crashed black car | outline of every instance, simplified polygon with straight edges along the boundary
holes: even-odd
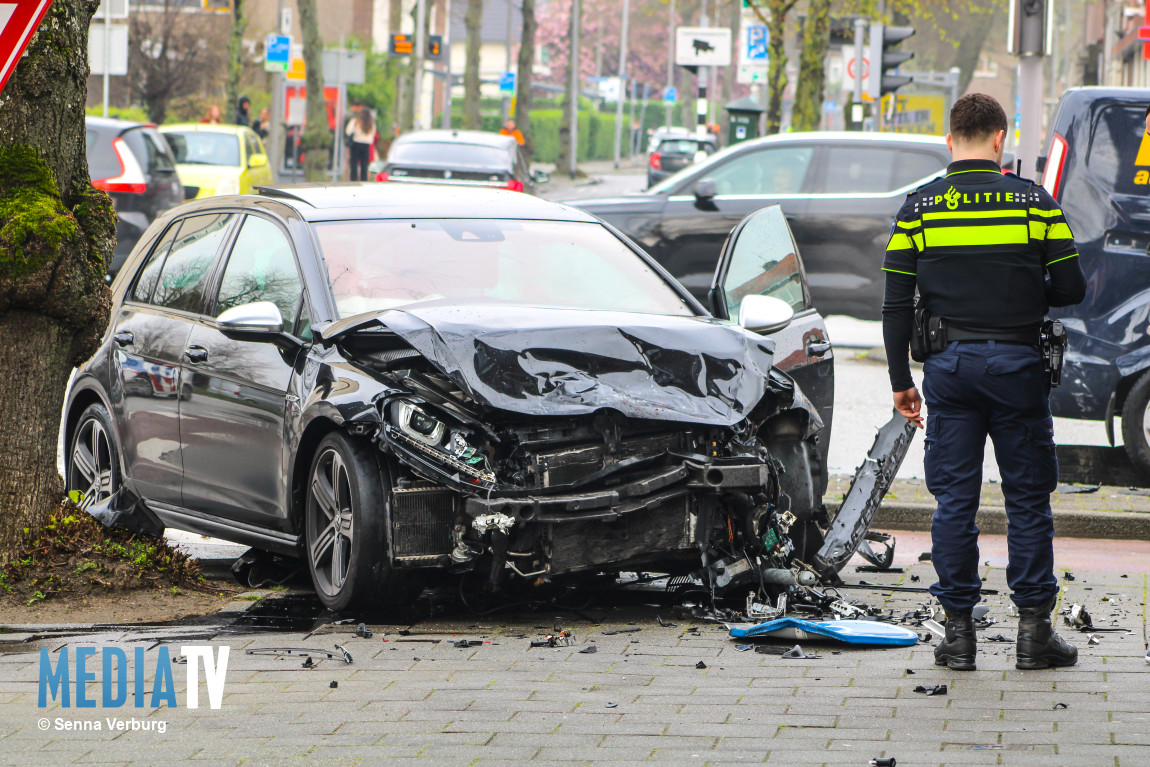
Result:
[[[306,560],[319,598],[330,608],[408,601],[429,568],[456,574],[488,590],[643,569],[692,577],[712,590],[766,591],[814,582],[827,563],[854,552],[869,519],[840,522],[834,556],[818,557],[829,524],[821,504],[833,387],[830,347],[821,318],[811,309],[800,260],[779,207],[762,209],[737,227],[720,263],[709,313],[639,248],[585,212],[512,192],[377,184],[267,188],[258,195],[211,198],[186,204],[156,219],[116,279],[112,319],[99,352],[76,373],[63,423],[68,488],[103,522],[158,534],[167,525]]]

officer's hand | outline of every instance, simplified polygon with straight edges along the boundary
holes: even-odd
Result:
[[[921,414],[921,398],[916,388],[912,387],[908,390],[893,393],[894,406],[897,412],[918,428],[923,429],[923,418]]]

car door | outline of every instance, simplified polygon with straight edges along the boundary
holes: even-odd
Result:
[[[184,445],[184,506],[192,511],[273,529],[287,530],[287,452],[284,429],[288,387],[296,354],[267,341],[239,341],[220,333],[213,318],[230,308],[259,301],[270,301],[276,305],[285,319],[284,331],[292,333],[301,304],[303,289],[288,233],[270,219],[252,213],[243,219],[219,278],[216,299],[208,302],[209,311],[194,324],[188,341],[185,368],[191,390],[181,409],[181,433]]]
[[[231,220],[230,214],[204,214],[178,220],[165,231],[135,279],[128,298],[113,321],[114,359],[123,412],[121,440],[125,465],[140,494],[149,500],[180,506],[183,459],[179,419],[183,381],[181,360],[195,317],[202,307],[203,289]]]
[[[774,365],[793,378],[818,411],[825,427],[818,440],[824,475],[833,417],[834,387],[833,353],[822,315],[811,305],[802,259],[781,206],[773,205],[759,210],[746,217],[734,230],[724,246],[713,279],[710,298],[713,315],[723,319],[737,318],[742,300],[749,295],[762,295],[777,298],[789,304],[796,314],[786,328],[771,335],[775,343]]]
[[[724,240],[734,227],[748,214],[768,205],[779,204],[788,218],[802,216],[806,201],[800,196],[807,188],[813,166],[814,146],[797,143],[757,148],[735,154],[669,197],[662,214],[657,240],[651,249],[652,255],[698,298],[705,300]],[[704,199],[695,196],[694,188],[701,181],[711,181],[714,186],[715,197]]]
[[[840,314],[868,320],[879,320],[885,281],[880,267],[893,220],[910,189],[945,171],[946,159],[938,152],[899,145],[875,146],[875,142],[858,141],[853,143],[834,143],[822,148],[814,183],[803,215],[791,221],[792,231],[801,248],[813,303],[824,316]]]

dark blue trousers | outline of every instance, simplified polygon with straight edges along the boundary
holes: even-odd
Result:
[[[978,528],[975,522],[982,486],[982,467],[986,437],[991,437],[1000,470],[1008,520],[1009,561],[1006,574],[1014,603],[1020,607],[1042,605],[1057,593],[1058,584],[1053,572],[1053,520],[1048,496],[1056,489],[1058,473],[1049,400],[1049,387],[1039,348],[1015,344],[956,342],[924,363],[923,395],[927,406],[925,468],[926,482],[938,505],[932,521],[932,558],[939,580],[929,590],[950,611],[970,610],[980,599]]]

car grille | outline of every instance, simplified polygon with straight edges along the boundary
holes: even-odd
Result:
[[[543,488],[567,485],[602,469],[604,465],[605,447],[600,444],[568,447],[562,450],[536,454],[536,473]],[[656,455],[671,450],[679,449],[690,440],[690,432],[680,431],[626,438],[621,441],[618,453],[619,459],[649,455]]]
[[[455,513],[455,494],[447,488],[435,485],[423,485],[415,487],[393,489],[392,538],[395,557],[424,556],[446,554],[451,551],[451,528]]]
[[[556,574],[596,568],[603,565],[625,562],[651,555],[664,557],[677,551],[689,551],[693,549],[690,532],[690,496],[681,496],[650,510],[626,515],[616,522],[590,521],[551,525],[551,574]]]

